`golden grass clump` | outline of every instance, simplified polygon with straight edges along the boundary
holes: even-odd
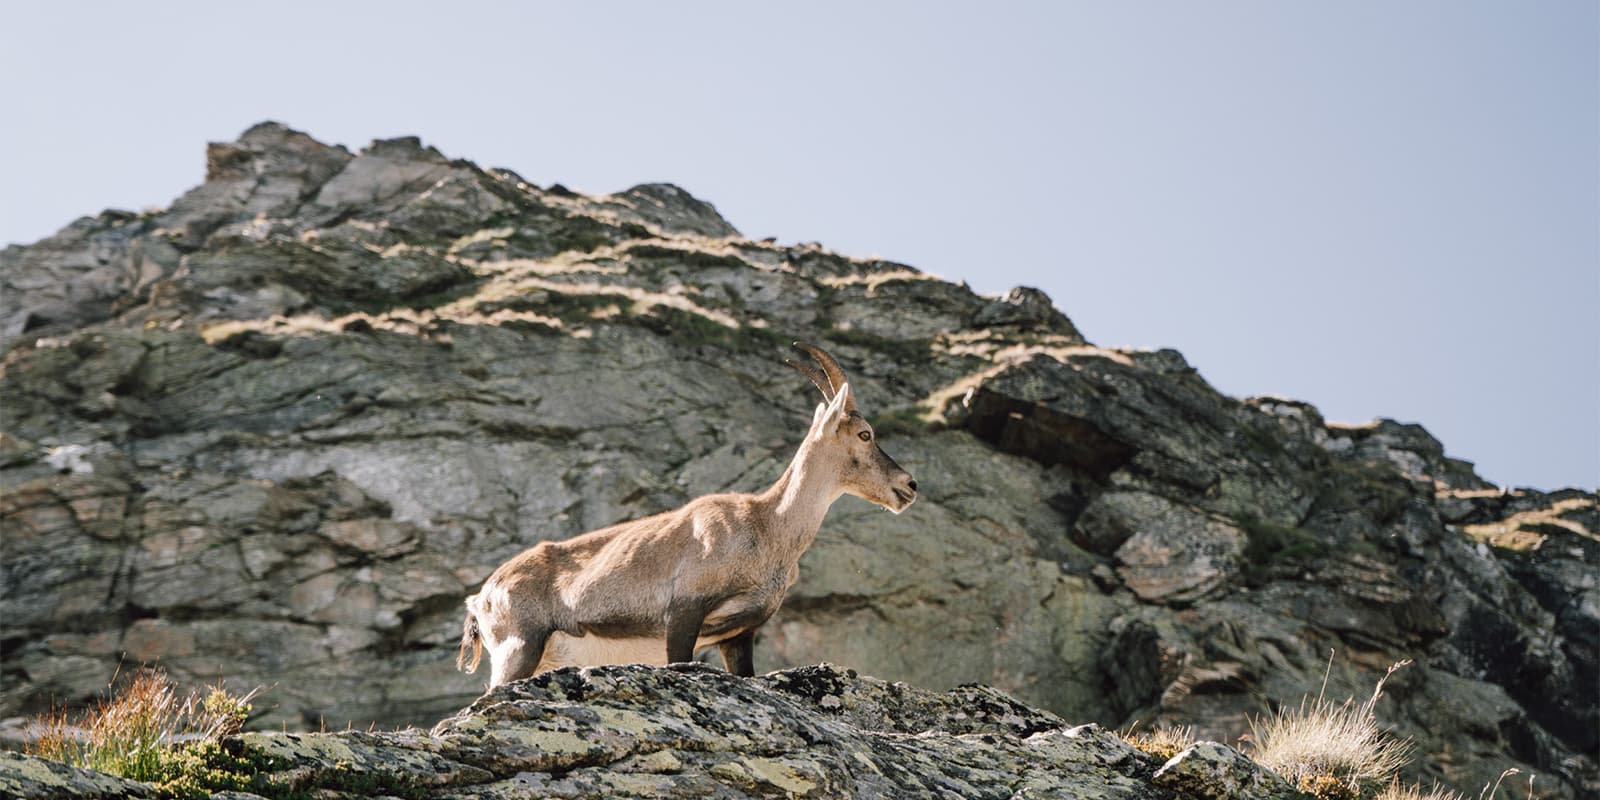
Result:
[[[1314,702],[1305,698],[1297,709],[1282,709],[1263,720],[1251,721],[1254,759],[1307,792],[1324,798],[1356,797],[1390,780],[1406,762],[1412,743],[1390,737],[1379,726],[1374,712],[1385,682],[1397,670],[1411,663],[1408,659],[1392,665],[1367,701],[1357,705],[1352,698],[1336,704],[1319,695]]]
[[[32,748],[35,754],[55,760],[137,780],[150,780],[158,775],[164,746],[182,729],[182,703],[163,674],[152,671],[141,671],[115,696],[101,702],[74,726],[64,712],[54,712],[44,720],[44,730]]]
[[[1121,738],[1136,749],[1166,762],[1195,743],[1196,738],[1193,726],[1161,726],[1145,732],[1136,731],[1136,726],[1121,734]]]
[[[135,780],[158,783],[170,774],[171,746],[181,740],[214,740],[239,732],[248,716],[255,690],[242,697],[235,697],[218,685],[202,697],[192,694],[182,698],[163,672],[144,668],[112,695],[73,721],[64,710],[56,710],[36,721],[40,733],[28,749],[34,755]]]

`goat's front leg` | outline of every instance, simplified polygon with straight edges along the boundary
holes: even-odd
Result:
[[[491,667],[490,688],[515,680],[531,677],[541,661],[551,630],[547,628],[536,628],[528,631],[526,637],[513,634],[499,640],[494,647],[490,647]]]
[[[675,600],[669,605],[666,622],[666,646],[668,663],[679,663],[692,661],[696,642],[707,611],[702,603]]]

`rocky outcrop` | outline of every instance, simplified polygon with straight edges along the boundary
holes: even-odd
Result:
[[[1332,649],[1331,694],[1365,694],[1393,660],[1418,661],[1387,684],[1386,723],[1417,740],[1425,774],[1468,789],[1517,764],[1538,773],[1546,797],[1575,797],[1596,787],[1596,494],[1497,490],[1415,424],[1332,425],[1304,402],[1220,395],[1177,352],[1096,348],[1036,289],[989,299],[902,265],[743,238],[706,203],[659,183],[595,198],[449,158],[411,138],[377,142],[354,154],[269,122],[209,151],[207,181],[162,211],[83,218],[49,240],[0,252],[1,512],[4,592],[0,599],[0,716],[12,719],[95,695],[121,663],[160,663],[180,682],[267,687],[256,728],[429,724],[477,698],[482,682],[452,669],[464,598],[500,561],[532,544],[672,507],[706,491],[759,489],[779,475],[808,419],[815,391],[779,362],[789,339],[816,340],[841,358],[887,449],[919,478],[921,501],[899,517],[847,498],[833,509],[791,595],[757,642],[759,671],[829,661],[935,689],[983,682],[1079,723],[1193,723],[1207,739],[1235,742],[1253,715],[1319,688]]]
[[[0,793],[7,797],[22,800],[151,800],[160,796],[151,786],[86,769],[74,767],[48,759],[0,749]]]
[[[823,664],[745,680],[699,664],[667,668],[617,667],[560,670],[497,688],[427,732],[252,733],[224,739],[224,748],[264,766],[252,780],[265,793],[321,791],[340,797],[381,795],[440,798],[813,798],[1054,798],[1263,800],[1299,797],[1285,782],[1222,744],[1200,743],[1164,764],[1096,725],[1070,726],[1054,715],[1029,708],[991,689],[974,686],[934,693],[864,677]],[[50,762],[13,756],[0,762],[0,788],[16,796],[70,800],[108,796],[104,787],[130,788],[125,796],[140,796],[141,787],[84,771],[69,774]],[[31,776],[61,775],[48,783]]]

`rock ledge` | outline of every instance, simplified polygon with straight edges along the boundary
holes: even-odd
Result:
[[[1285,783],[1225,746],[1205,742],[1163,765],[1097,725],[1071,726],[1052,714],[1030,708],[993,689],[974,685],[939,693],[883,681],[825,664],[742,679],[703,665],[564,669],[497,688],[428,732],[248,733],[225,741],[228,749],[251,749],[267,757],[275,784],[328,797],[357,796],[357,786],[421,798],[766,798],[1175,798],[1213,787],[1231,787],[1230,797],[1292,797]],[[140,794],[146,787],[13,753],[0,763],[0,791],[19,798],[92,798]],[[1189,754],[1203,751],[1203,764],[1185,768]]]

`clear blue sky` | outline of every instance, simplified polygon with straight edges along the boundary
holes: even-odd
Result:
[[[647,181],[672,181],[713,202],[742,232],[898,260],[992,293],[1020,283],[1043,287],[1097,344],[1179,348],[1220,389],[1236,395],[1275,393],[1315,402],[1331,420],[1417,420],[1496,483],[1545,487],[1600,485],[1600,5],[1588,0],[1539,2],[1143,3],[934,4],[922,3],[445,3],[15,3],[0,8],[0,242],[32,242],[87,212],[163,205],[202,178],[204,142],[232,139],[252,123],[271,118],[352,148],[377,138],[416,133],[448,154],[515,170],[532,180],[603,193]]]

